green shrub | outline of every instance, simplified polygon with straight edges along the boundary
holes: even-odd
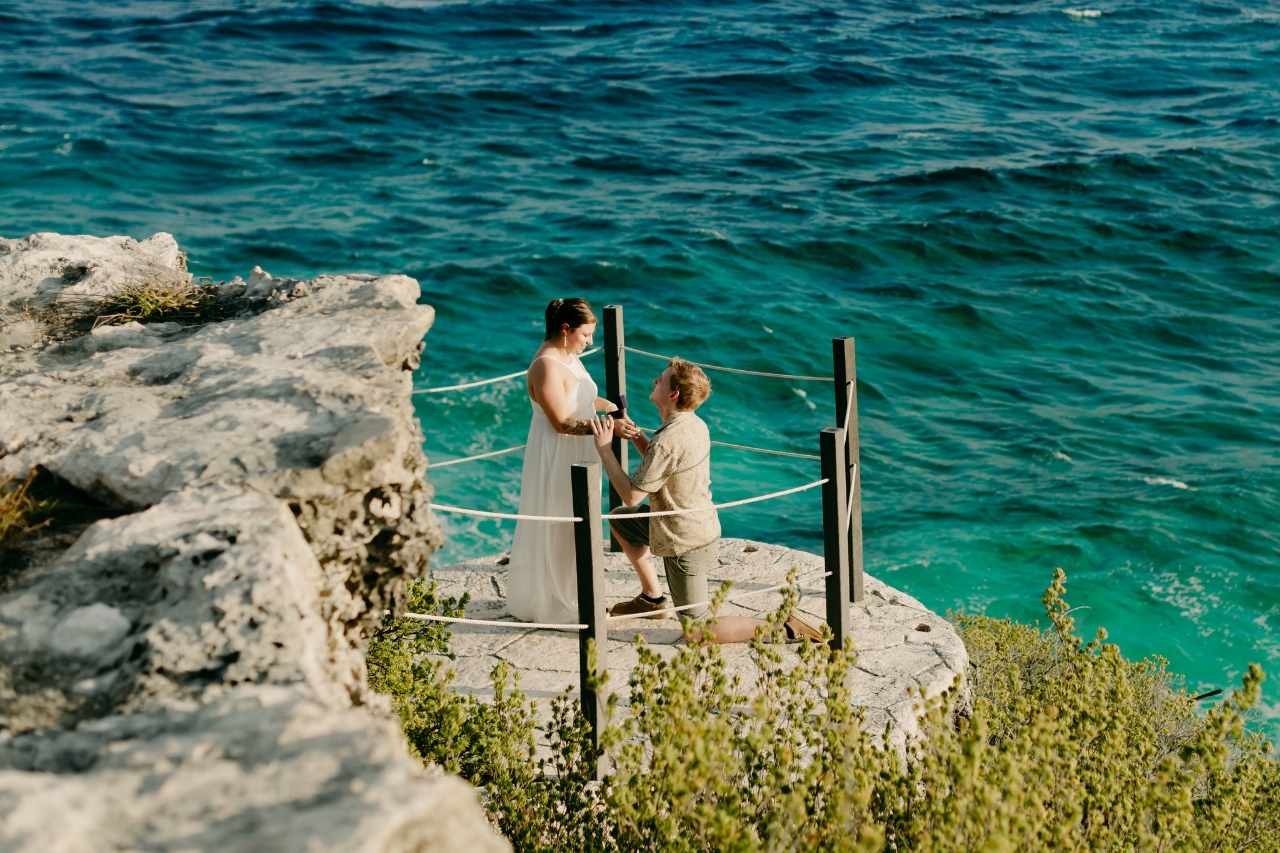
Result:
[[[556,754],[550,759],[536,760],[535,705],[518,689],[518,673],[501,661],[490,674],[495,694],[490,701],[450,691],[454,675],[442,658],[454,659],[447,646],[451,635],[443,623],[387,616],[371,639],[367,658],[370,687],[390,695],[412,752],[426,762],[463,776],[486,792],[486,809],[497,827],[522,851],[602,850],[599,826],[586,812],[595,807],[596,797],[587,784],[593,778],[586,758],[590,743],[589,731],[575,701],[564,695],[553,700],[553,742]],[[409,585],[408,612],[463,616],[468,598],[438,600],[435,587],[416,582]]]
[[[1043,598],[1050,625],[1046,631],[980,616],[953,617],[972,655],[973,715],[957,716],[954,691],[924,703],[923,740],[912,747],[908,761],[878,746],[880,733],[867,733],[844,683],[851,662],[844,654],[805,642],[794,652],[778,643],[780,627],[797,600],[792,589],[750,648],[757,672],[749,685],[731,673],[715,644],[694,640],[668,659],[641,644],[626,715],[614,700],[604,741],[615,770],[602,785],[589,784],[590,739],[576,705],[567,695],[555,700],[551,760],[535,763],[533,711],[505,663],[495,669],[493,702],[453,695],[445,666],[422,654],[444,655],[449,635],[437,626],[400,628],[390,619],[370,650],[370,683],[392,695],[416,753],[485,787],[489,814],[518,851],[1005,851],[1272,851],[1280,848],[1280,770],[1265,739],[1245,728],[1245,714],[1258,697],[1263,673],[1252,665],[1239,692],[1203,714],[1160,658],[1128,662],[1101,632],[1088,644],[1075,636],[1060,569]],[[418,588],[412,609],[437,606],[433,592]],[[447,612],[460,612],[463,603],[444,602]]]
[[[792,587],[750,647],[758,674],[750,686],[729,673],[718,646],[704,639],[691,642],[669,660],[640,644],[640,663],[631,678],[631,713],[608,731],[606,742],[617,767],[603,788],[600,818],[615,849],[668,851],[881,850],[882,830],[875,817],[884,780],[902,778],[896,753],[875,748],[844,685],[849,665],[846,656],[804,641],[796,653],[781,644],[782,626],[798,599]],[[728,589],[723,587],[712,603],[717,611]]]

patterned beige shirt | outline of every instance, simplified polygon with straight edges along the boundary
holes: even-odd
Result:
[[[640,464],[631,478],[632,487],[651,493],[650,503],[653,512],[713,506],[710,484],[710,439],[707,425],[691,411],[675,411],[654,435]],[[675,557],[706,547],[720,538],[721,529],[716,510],[702,512],[650,519],[650,547],[653,554],[662,557]]]

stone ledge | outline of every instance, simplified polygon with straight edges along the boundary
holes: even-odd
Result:
[[[952,685],[957,675],[967,692],[968,654],[952,626],[912,597],[868,575],[864,577],[866,600],[851,606],[852,635],[857,657],[850,682],[855,702],[864,707],[867,729],[879,735],[892,720],[891,745],[901,749],[920,734],[918,719],[912,709],[920,703],[911,693],[935,696]],[[578,656],[576,632],[458,625],[452,627],[457,689],[480,696],[492,695],[488,673],[502,659],[520,670],[521,688],[538,702],[539,721],[544,727],[550,719],[549,700],[567,689],[578,695]],[[710,579],[712,586],[733,580],[735,591],[750,591],[780,584],[793,565],[801,576],[824,570],[822,557],[787,547],[740,539],[722,539],[718,566]],[[444,598],[471,594],[466,615],[477,619],[517,621],[507,611],[504,597],[507,569],[500,555],[432,568],[432,577]],[[658,652],[672,655],[684,639],[676,619],[615,622],[609,630],[609,687],[625,701],[630,673],[638,661],[633,638],[639,633]],[[605,553],[605,591],[610,602],[632,598],[639,589],[632,568],[622,554]],[[800,610],[821,620],[826,617],[823,580],[811,577],[800,581]],[[777,606],[779,595],[764,594],[740,603],[726,603],[723,615],[759,616]],[[731,670],[750,680],[755,672],[746,643],[723,646],[723,654]]]

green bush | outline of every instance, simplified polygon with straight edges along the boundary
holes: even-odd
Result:
[[[386,616],[372,638],[367,656],[369,685],[375,690],[390,695],[412,752],[426,762],[463,776],[486,793],[486,808],[495,825],[521,850],[603,850],[599,826],[587,813],[596,806],[596,794],[587,786],[592,777],[587,756],[591,741],[577,702],[564,695],[553,701],[555,755],[550,759],[536,760],[535,705],[518,689],[519,674],[503,661],[491,673],[494,695],[491,702],[449,690],[454,675],[443,659],[454,659],[447,646],[451,635],[443,623]],[[468,598],[438,600],[435,587],[418,582],[409,585],[407,611],[457,617],[463,615]]]
[[[603,785],[590,784],[590,739],[576,704],[566,695],[555,700],[551,759],[535,763],[533,708],[505,663],[495,669],[493,702],[452,695],[444,662],[449,635],[438,626],[388,619],[370,649],[370,683],[393,696],[411,746],[419,755],[484,787],[489,815],[518,851],[1060,851],[1272,851],[1280,848],[1280,771],[1267,741],[1245,727],[1245,714],[1258,697],[1263,673],[1252,665],[1239,692],[1203,714],[1161,658],[1130,662],[1100,634],[1087,644],[1075,635],[1060,569],[1044,596],[1047,630],[967,614],[953,617],[975,663],[970,682],[976,696],[971,717],[957,716],[954,691],[924,704],[923,737],[905,761],[862,728],[862,716],[844,686],[850,659],[821,645],[802,643],[795,652],[779,643],[780,626],[796,603],[793,589],[751,646],[757,673],[749,685],[732,675],[715,644],[694,640],[668,660],[642,644],[625,715],[614,701],[604,739],[613,771]],[[411,609],[436,608],[435,592],[416,587]],[[446,612],[459,613],[465,602],[444,602]]]

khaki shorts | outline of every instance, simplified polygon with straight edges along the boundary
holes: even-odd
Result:
[[[711,569],[718,561],[718,538],[706,546],[676,557],[663,557],[664,569],[674,605],[678,606],[709,601],[707,577]],[[646,514],[651,510],[646,504],[626,509],[626,514],[610,519],[610,524],[616,534],[631,544],[640,546],[649,545],[649,519]],[[697,621],[708,616],[709,608],[703,605],[677,614]]]

